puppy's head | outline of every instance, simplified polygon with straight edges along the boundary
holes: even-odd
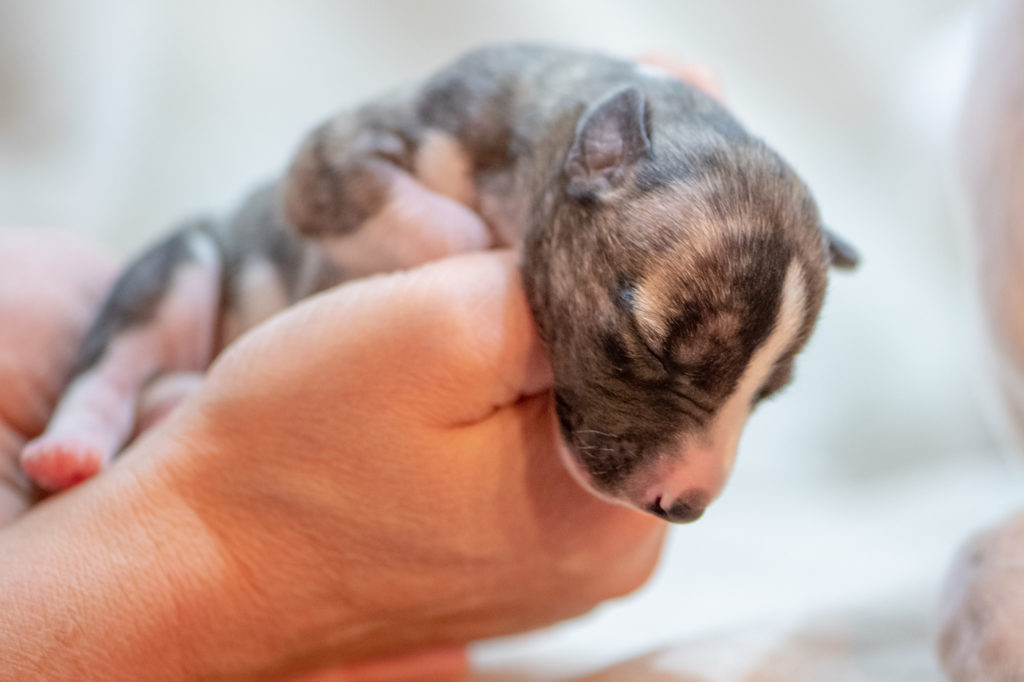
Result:
[[[756,404],[779,390],[790,380],[795,356],[809,337],[823,302],[828,265],[853,266],[856,253],[823,231],[815,204],[805,186],[780,158],[707,101],[708,125],[652,131],[650,106],[638,89],[626,88],[605,98],[580,117],[559,183],[551,188],[549,229],[536,231],[527,239],[525,281],[539,327],[549,349],[555,377],[556,411],[568,446],[568,466],[581,483],[603,496],[677,522],[694,521],[721,491],[730,472],[744,423]]]

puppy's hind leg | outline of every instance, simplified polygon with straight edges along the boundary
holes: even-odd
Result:
[[[163,372],[204,370],[213,355],[222,288],[222,267],[220,251],[214,237],[201,225],[186,227],[157,245],[132,264],[116,283],[81,346],[72,379],[44,433],[26,445],[20,457],[25,472],[42,487],[53,490],[65,489],[97,473],[110,461],[132,434],[139,391],[151,378]]]
[[[317,128],[304,142],[283,182],[283,207],[288,223],[303,236],[323,248],[346,279],[408,268],[455,254],[488,249],[495,241],[488,226],[471,207],[476,201],[471,158],[454,137],[426,127],[417,120],[396,121],[392,111],[382,110],[372,117],[344,115]]]

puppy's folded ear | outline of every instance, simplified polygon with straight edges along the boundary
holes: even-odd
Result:
[[[850,270],[855,268],[859,265],[860,257],[856,249],[851,245],[827,229],[823,229],[823,235],[828,248],[831,265],[839,269]]]
[[[629,168],[650,153],[650,145],[645,118],[645,98],[636,87],[628,87],[616,91],[601,100],[584,114],[577,125],[575,138],[564,166],[568,182],[567,190],[570,195],[581,198],[595,198],[621,185]]]

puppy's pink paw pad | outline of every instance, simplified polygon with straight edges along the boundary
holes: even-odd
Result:
[[[85,440],[66,437],[50,437],[44,436],[24,446],[21,456],[21,464],[27,475],[43,488],[56,491],[68,488],[96,474],[102,468],[105,458],[101,449]]]

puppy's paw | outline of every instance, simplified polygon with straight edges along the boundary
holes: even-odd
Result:
[[[21,455],[21,465],[26,474],[42,488],[53,491],[66,489],[98,473],[104,465],[108,458],[103,448],[85,438],[62,435],[53,435],[46,434],[24,446]]]
[[[946,585],[940,610],[938,652],[944,667],[952,682],[1018,682],[1024,679],[1024,593],[1020,590],[1024,582],[1024,516],[1018,516],[998,528],[978,534],[961,550]]]

